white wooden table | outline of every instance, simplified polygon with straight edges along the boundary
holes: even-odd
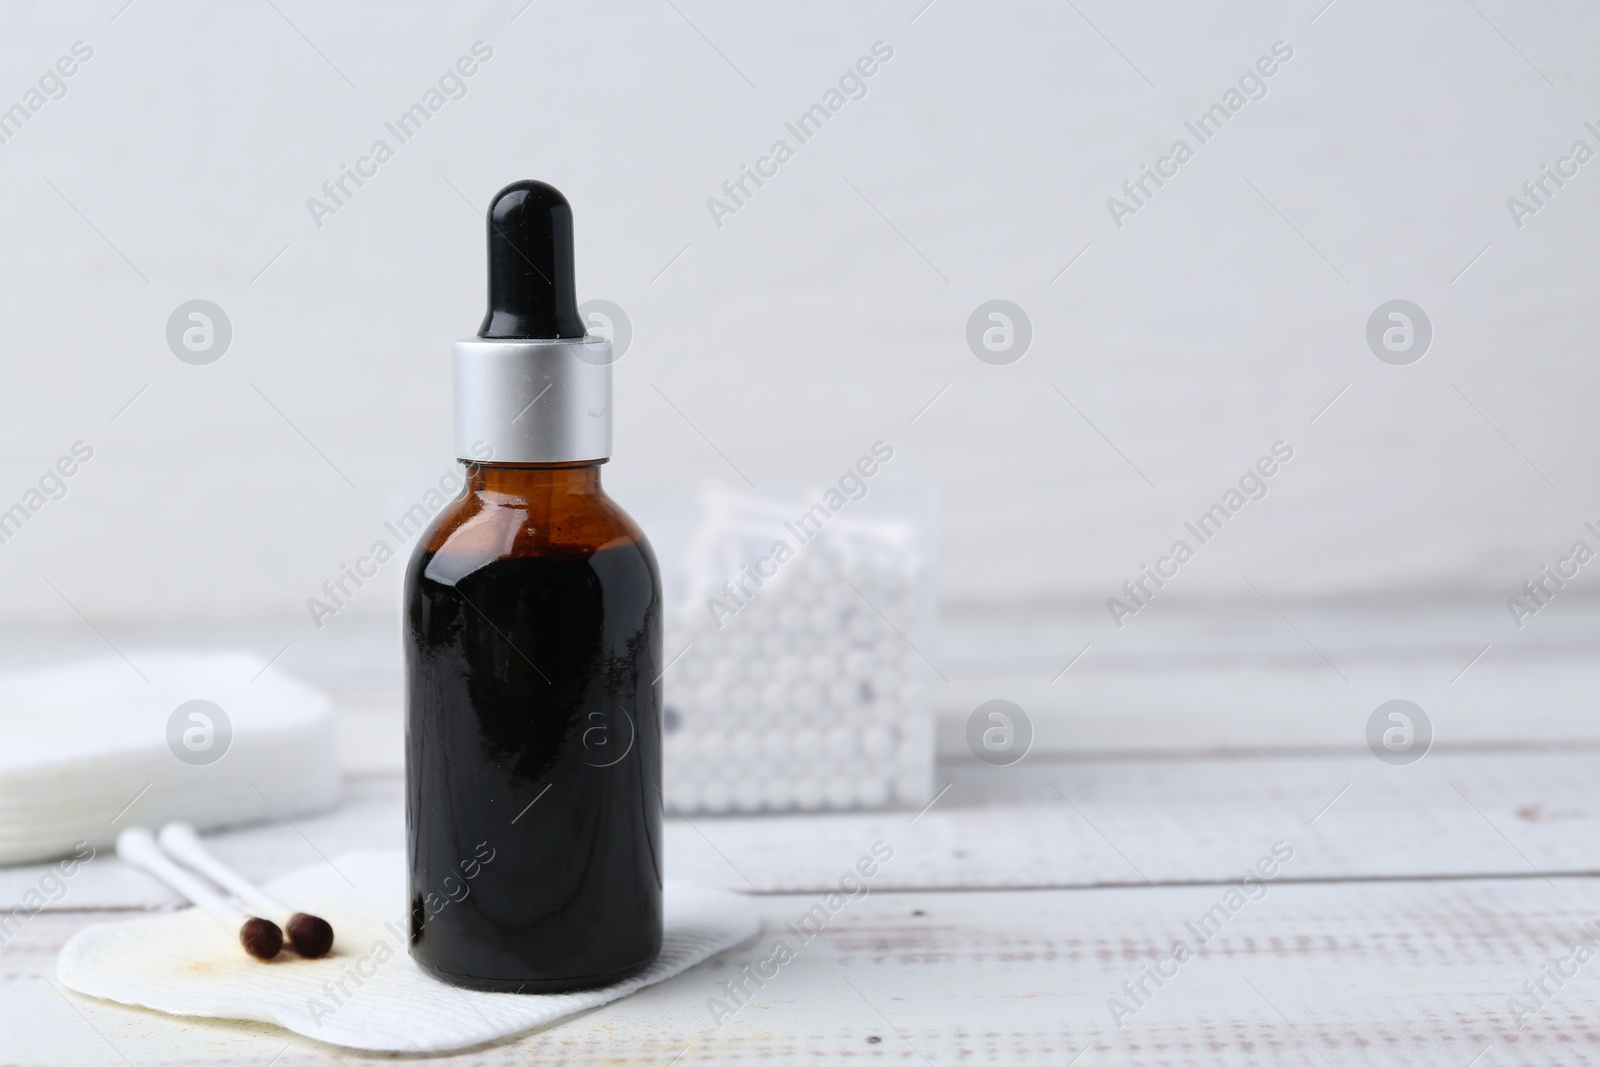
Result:
[[[753,894],[765,922],[759,939],[668,982],[562,1025],[444,1058],[459,1064],[727,1063],[1316,1064],[1558,1065],[1600,1063],[1600,957],[1555,984],[1545,972],[1583,943],[1600,952],[1600,910],[1600,726],[1581,710],[1595,687],[1587,634],[1563,655],[1515,648],[1484,657],[1481,688],[1450,681],[1482,643],[1470,635],[1395,656],[1389,643],[1342,640],[1339,625],[1299,621],[1346,676],[1349,694],[1324,701],[1326,664],[1285,643],[1286,663],[1239,663],[1164,645],[1165,672],[1088,658],[1058,687],[1047,683],[1083,642],[1064,632],[1006,659],[977,657],[949,674],[975,696],[1013,696],[1029,687],[1041,744],[1018,766],[997,770],[960,757],[960,714],[969,697],[944,695],[939,786],[950,786],[927,811],[668,820],[668,875]],[[80,997],[54,982],[55,954],[84,925],[176,903],[146,879],[104,857],[85,867],[64,897],[0,950],[0,1064],[353,1064],[393,1059],[324,1046],[266,1025],[173,1018]],[[340,700],[351,772],[345,804],[329,815],[217,837],[218,851],[259,879],[351,849],[403,844],[395,694],[386,668],[321,674]],[[707,1005],[742,964],[762,958],[782,926],[810,909],[876,840],[895,849],[865,898],[846,905],[791,963],[718,1028]],[[1389,767],[1364,749],[1360,731],[1375,699],[1415,694],[1431,706],[1442,742],[1419,764]],[[1239,880],[1276,846],[1293,854],[1244,901]],[[39,872],[0,870],[0,902],[18,901]],[[1238,715],[1194,707],[1232,686],[1242,695]],[[1436,696],[1390,683],[1438,676]],[[1541,980],[1550,992],[1530,999],[1523,984]],[[1193,958],[1171,960],[1176,940],[1193,948]],[[1270,749],[1287,732],[1295,747]]]
[[[671,1063],[810,1062],[1117,1064],[1241,1063],[1576,1064],[1600,1061],[1600,961],[1581,968],[1537,1011],[1515,1020],[1507,1002],[1578,942],[1600,943],[1585,925],[1600,917],[1600,793],[1593,752],[1434,753],[1414,767],[1388,767],[1368,755],[1126,761],[1045,761],[945,775],[954,784],[929,811],[807,817],[669,820],[670,875],[754,893],[765,921],[760,939],[669,982],[555,1028],[451,1057],[457,1063]],[[80,997],[54,983],[54,956],[73,931],[127,909],[172,906],[155,886],[104,858],[82,871],[59,909],[37,915],[0,955],[0,1063],[355,1063],[378,1060],[289,1035],[271,1026],[172,1018]],[[381,773],[352,781],[348,803],[335,814],[219,837],[219,850],[260,877],[323,852],[401,842],[399,778]],[[811,907],[876,839],[895,848],[868,897],[849,904],[746,1006],[715,1027],[707,1003],[741,964],[764,956],[773,936]],[[1212,911],[1275,841],[1294,855],[1231,916]],[[1182,939],[1197,950],[1193,959],[1160,965],[1171,976],[1136,999],[1123,989]],[[0,875],[0,899],[15,899],[36,874],[17,868]],[[1134,1010],[1112,1015],[1109,997]]]

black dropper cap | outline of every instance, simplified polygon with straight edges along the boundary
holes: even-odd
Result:
[[[488,312],[477,336],[487,339],[543,339],[584,337],[586,330],[577,310],[575,291],[572,215],[567,199],[555,188],[537,180],[523,180],[508,185],[495,196],[487,214],[488,268]]]

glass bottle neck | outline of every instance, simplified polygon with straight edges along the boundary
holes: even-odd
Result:
[[[466,466],[467,490],[472,493],[485,492],[513,497],[559,494],[585,495],[601,493],[600,462],[580,464],[546,465],[470,464]]]

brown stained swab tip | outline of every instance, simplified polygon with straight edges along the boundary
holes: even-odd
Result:
[[[334,939],[334,931],[328,922],[314,915],[297,912],[288,920],[287,931],[290,947],[299,955],[306,958],[319,958],[330,952]]]
[[[250,956],[263,960],[270,960],[276,957],[282,949],[284,939],[282,930],[273,922],[257,917],[250,917],[241,926],[239,934],[240,942]]]
[[[259,918],[251,917],[220,896],[211,886],[171,861],[161,850],[152,834],[143,827],[130,827],[119,834],[116,844],[117,856],[125,863],[152,875],[207,914],[224,929],[237,930],[240,943],[249,955],[260,960],[271,960],[282,948],[282,932],[273,922]]]
[[[275,899],[211,854],[192,827],[185,823],[173,822],[163,827],[159,835],[159,846],[176,859],[227,889],[246,907],[261,915],[270,915],[283,922],[289,947],[304,958],[320,958],[330,951],[335,936],[331,925],[319,917],[301,912],[292,913]]]

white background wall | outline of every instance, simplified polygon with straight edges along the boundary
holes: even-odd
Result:
[[[566,191],[576,211],[581,295],[625,306],[637,338],[617,372],[615,495],[738,479],[729,462],[762,487],[824,482],[878,437],[894,442],[904,466],[942,486],[942,589],[947,602],[1101,600],[1160,552],[1274,440],[1291,441],[1296,458],[1168,590],[1174,599],[1251,596],[1242,579],[1283,597],[1478,589],[1485,616],[1600,517],[1595,420],[1600,159],[1591,163],[1519,231],[1504,201],[1600,121],[1600,8],[1577,3],[1442,0],[1224,4],[911,2],[764,7],[685,0],[328,7],[289,0],[237,5],[110,0],[90,6],[8,4],[0,37],[0,104],[9,104],[78,39],[94,56],[0,153],[1,507],[79,438],[95,457],[0,553],[0,613],[7,622],[76,619],[47,580],[92,620],[288,617],[449,465],[448,341],[474,331],[482,312],[482,206],[505,181],[539,176]],[[705,202],[880,39],[895,57],[737,216],[716,227]],[[1141,212],[1115,228],[1105,199],[1156,157],[1278,39],[1295,57]],[[314,227],[305,203],[480,38],[495,56],[339,214]],[[1032,350],[1009,368],[981,364],[963,341],[968,313],[995,296],[1023,305],[1036,331]],[[227,309],[235,339],[220,363],[190,367],[166,349],[164,325],[177,304],[198,296]],[[1437,335],[1421,363],[1387,366],[1362,337],[1372,309],[1397,296],[1424,306]],[[393,611],[399,567],[351,609]]]

